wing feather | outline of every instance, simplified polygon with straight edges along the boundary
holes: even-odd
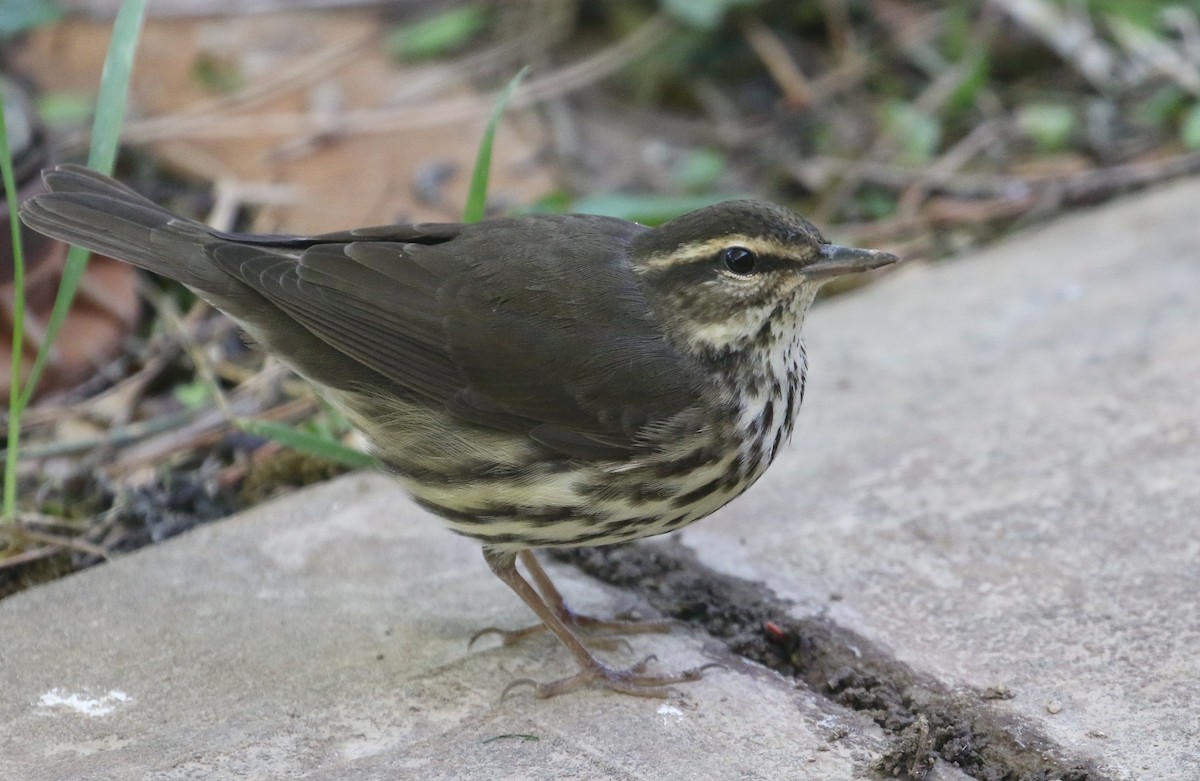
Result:
[[[382,228],[316,237],[301,247],[298,239],[269,243],[221,240],[206,248],[214,263],[253,289],[325,343],[401,387],[439,404],[466,421],[529,435],[549,448],[577,457],[616,457],[638,446],[641,430],[696,403],[701,379],[697,369],[674,350],[655,325],[626,257],[632,237],[643,228],[621,221],[561,215],[461,226],[453,239],[421,243],[403,239],[427,236],[443,226],[403,226],[404,234]]]

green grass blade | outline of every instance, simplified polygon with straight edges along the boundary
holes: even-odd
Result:
[[[347,446],[318,434],[309,433],[284,424],[268,421],[245,418],[237,418],[234,422],[241,429],[255,435],[264,437],[294,450],[357,469],[363,468],[378,469],[382,467],[378,459],[371,455]]]
[[[120,135],[127,107],[129,86],[137,47],[144,20],[148,0],[125,0],[115,20],[112,39],[103,69],[91,144],[88,159],[88,166],[104,173],[111,173],[116,159]]]
[[[20,226],[18,218],[18,196],[7,129],[7,120],[3,97],[0,95],[0,171],[7,200],[13,251],[13,287],[12,360],[8,426],[4,481],[3,516],[0,522],[9,522],[16,517],[17,462],[19,453],[20,423],[23,406],[21,402],[21,375],[24,337],[23,328],[25,314],[25,268]]]
[[[104,173],[111,173],[116,157],[121,129],[125,113],[131,72],[148,0],[126,0],[117,15],[109,48],[102,74],[88,162],[89,167]],[[46,338],[39,352],[20,396],[20,409],[28,404],[68,313],[85,271],[89,253],[73,247],[68,254],[56,300],[46,328]]]
[[[493,144],[495,133],[506,106],[515,90],[529,70],[529,66],[525,66],[509,82],[499,96],[481,141],[473,173],[468,197],[463,216],[463,222],[468,223],[478,222],[484,218],[485,212]]]

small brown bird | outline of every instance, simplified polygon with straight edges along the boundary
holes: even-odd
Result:
[[[488,565],[568,648],[579,664],[578,674],[534,687],[543,698],[590,685],[643,696],[662,696],[668,684],[698,679],[701,671],[653,675],[643,664],[616,670],[599,661],[580,640],[586,630],[661,631],[662,623],[601,622],[572,614],[531,551],[537,548],[610,544],[670,532],[711,514],[758,480],[790,435],[804,392],[806,357],[800,332],[818,287],[831,278],[895,263],[894,254],[830,245],[810,222],[787,209],[754,200],[730,201],[688,213],[654,229],[606,216],[530,215],[470,224],[389,225],[307,237],[224,233],[171,213],[109,178],[78,166],[62,166],[44,174],[50,191],[23,205],[22,219],[36,230],[180,281],[238,322],[252,339],[310,381],[368,437],[377,453],[423,507],[440,516],[452,530],[480,541]],[[533,630],[500,634],[512,641]],[[516,568],[520,558],[534,585]]]

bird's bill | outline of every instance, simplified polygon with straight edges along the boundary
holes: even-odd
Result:
[[[816,260],[802,268],[805,278],[822,280],[850,273],[863,272],[875,269],[898,262],[900,258],[894,254],[878,250],[854,248],[828,244],[822,244]]]

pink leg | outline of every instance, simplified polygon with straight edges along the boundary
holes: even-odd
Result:
[[[691,669],[675,675],[648,675],[644,671],[652,656],[625,670],[612,669],[598,660],[544,598],[521,575],[516,567],[517,553],[498,551],[484,547],[484,556],[491,570],[517,594],[539,617],[547,629],[557,636],[575,658],[579,666],[579,673],[560,680],[541,684],[528,680],[515,681],[506,688],[505,693],[519,685],[531,685],[540,699],[589,687],[604,688],[631,695],[649,697],[665,697],[669,691],[664,687],[672,684],[698,680],[702,677],[703,668]],[[537,567],[531,574],[538,581],[537,571],[549,582],[541,568]]]
[[[534,585],[545,603],[564,624],[587,633],[614,634],[618,635],[629,634],[667,633],[680,624],[671,620],[625,620],[601,619],[573,612],[565,603],[564,599],[541,565],[533,551],[524,550],[515,555],[525,567]],[[496,627],[487,627],[476,633],[471,639],[471,645],[480,638],[489,635],[498,635],[504,645],[514,645],[527,637],[547,631],[548,627],[544,622],[515,630],[506,630]],[[614,648],[616,644],[604,639],[592,640],[595,647]]]

